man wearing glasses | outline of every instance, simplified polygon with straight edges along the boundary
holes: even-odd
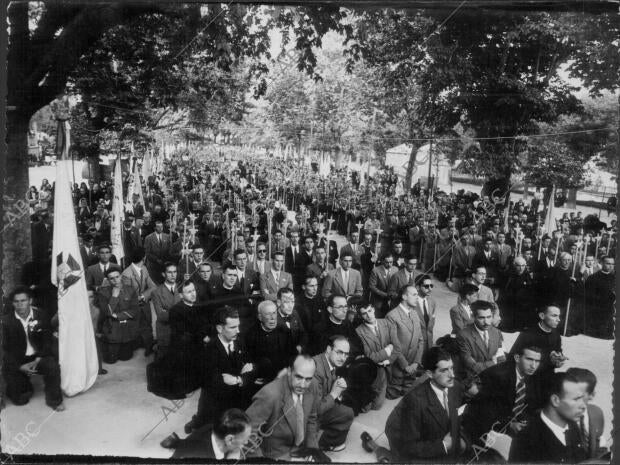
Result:
[[[362,345],[353,326],[346,317],[349,307],[345,296],[333,295],[327,301],[327,307],[328,317],[316,325],[313,329],[310,344],[311,354],[316,355],[322,353],[329,342],[330,337],[338,335],[346,337],[349,340],[351,356],[355,357],[362,354]]]
[[[256,260],[252,264],[252,269],[257,272],[261,275],[265,274],[266,272],[270,270],[270,262],[267,258],[267,248],[265,243],[259,242],[257,246],[256,253]]]
[[[417,314],[421,325],[422,336],[424,340],[424,350],[423,357],[433,345],[433,331],[435,323],[435,318],[436,302],[431,296],[432,290],[434,286],[431,277],[428,275],[420,275],[415,280],[418,293],[418,304],[416,307]]]

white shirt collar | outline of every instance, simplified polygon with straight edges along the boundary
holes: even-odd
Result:
[[[225,342],[219,334],[218,337],[218,338],[221,343],[227,352],[228,352],[231,342],[233,345],[233,351],[234,349],[234,341],[229,342]]]
[[[211,436],[211,442],[215,457],[218,460],[222,460],[224,459],[226,454],[221,450],[217,441],[215,435],[212,431]]]
[[[568,422],[564,427],[560,427],[549,419],[541,409],[540,417],[543,422],[552,432],[563,445],[566,446],[565,432],[569,429]]]
[[[17,312],[18,311],[15,311],[15,315],[17,319],[21,322],[24,327],[26,327],[28,323],[32,318],[33,320],[33,311],[31,306],[30,309],[29,313],[25,319],[22,319]]]
[[[586,407],[585,411],[584,409],[583,417],[585,429],[585,431],[583,432],[588,433],[589,431],[589,418],[587,406]]]
[[[410,311],[402,302],[399,305],[399,306],[404,313],[408,315],[409,315]]]
[[[331,364],[328,357],[324,354],[326,360],[330,371],[333,371],[335,367]]]
[[[132,266],[137,273],[140,274],[141,270],[141,267],[140,267],[134,263],[132,263]]]
[[[429,382],[431,387],[438,399],[440,404],[444,407],[444,393],[448,393],[448,388],[441,389],[436,386],[435,386],[433,382]]]
[[[482,339],[484,340],[484,335],[485,331],[481,330],[474,324],[475,325],[473,325],[476,330]],[[488,336],[488,329],[486,332]]]

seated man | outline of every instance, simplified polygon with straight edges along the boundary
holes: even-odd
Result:
[[[387,320],[375,318],[375,312],[372,305],[362,305],[359,309],[359,314],[364,323],[357,327],[356,331],[363,345],[364,354],[377,365],[377,375],[372,386],[374,397],[371,406],[372,410],[379,410],[382,406],[385,400],[388,380],[391,376],[392,365],[396,362],[400,354],[400,345],[397,332],[395,326],[390,324]]]
[[[438,347],[432,347],[427,353],[423,363],[429,379],[408,392],[400,401],[389,416],[386,424],[385,431],[392,453],[397,461],[444,462],[457,462],[466,450],[467,444],[461,434],[460,419],[457,411],[462,403],[462,394],[456,383],[450,354]]]
[[[139,333],[139,314],[140,310],[137,293],[131,286],[123,284],[120,269],[111,267],[106,270],[106,277],[111,285],[100,287],[97,296],[97,307],[101,310],[102,328],[102,349],[103,361],[108,364],[113,364],[119,360],[126,361],[132,358],[134,349]]]
[[[316,368],[314,379],[318,386],[320,401],[318,412],[319,416],[319,424],[323,432],[319,441],[320,449],[337,452],[345,449],[347,436],[354,418],[353,408],[341,404],[342,394],[347,387],[346,379],[337,375],[336,370],[343,367],[347,360],[350,346],[345,336],[331,336],[325,352],[314,357]]]
[[[585,460],[587,454],[583,444],[580,432],[576,422],[580,419],[586,409],[585,394],[577,379],[567,373],[554,373],[549,376],[546,392],[544,396],[546,406],[524,427],[511,443],[509,461],[514,462],[575,463]]]
[[[462,372],[458,374],[458,378],[463,380],[470,376],[477,375],[484,370],[505,360],[505,357],[502,345],[503,341],[502,333],[492,324],[493,316],[492,304],[486,301],[482,301],[478,300],[471,305],[474,322],[461,330],[457,336],[457,343],[461,354]]]
[[[276,303],[269,301],[263,301],[258,306],[258,321],[250,328],[245,336],[245,341],[247,350],[255,364],[255,376],[269,382],[274,379],[280,371],[289,365],[289,359],[298,353],[293,344],[290,333],[278,324]]]
[[[32,297],[29,289],[25,287],[18,287],[10,294],[9,299],[13,305],[14,311],[6,313],[2,320],[2,342],[4,357],[2,372],[5,379],[7,397],[16,405],[23,405],[28,403],[33,393],[33,387],[29,378],[35,374],[43,375],[46,404],[56,411],[61,411],[65,410],[60,384],[60,369],[57,359],[57,347],[58,341],[54,338],[50,320],[42,310],[32,306]]]
[[[316,368],[314,360],[308,356],[298,355],[287,370],[286,375],[276,379],[262,388],[254,397],[252,403],[246,412],[252,422],[254,434],[260,436],[258,442],[263,455],[271,459],[287,460],[296,455],[306,457],[311,455],[320,457],[318,445],[318,411],[320,400],[320,396],[313,381]]]
[[[173,459],[188,458],[195,458],[225,460],[240,460],[246,457],[244,449],[247,445],[252,432],[251,421],[244,411],[233,408],[223,412],[213,424],[209,424],[191,434],[179,443],[172,457]]]

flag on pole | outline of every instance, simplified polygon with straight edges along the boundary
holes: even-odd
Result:
[[[68,159],[69,137],[69,130],[67,121],[58,122],[66,127],[60,128],[65,136],[61,159],[56,163],[56,189],[54,197],[54,224],[51,281],[57,288],[59,330],[58,334],[59,346],[59,362],[61,373],[61,389],[68,396],[73,396],[90,388],[94,383],[98,374],[98,359],[86,285],[84,265],[80,253],[71,190],[72,160]]]
[[[140,176],[140,171],[139,173],[138,169],[137,159],[134,165],[133,177],[133,181],[132,194],[138,194],[140,204],[144,207],[145,205]]]
[[[111,220],[111,251],[120,265],[121,259],[124,258],[124,251],[121,233],[122,235],[123,207],[124,205],[123,198],[122,175],[121,164],[120,153],[115,161],[114,174],[114,194],[112,203]]]
[[[556,230],[555,220],[554,216],[555,198],[555,194],[556,190],[555,185],[553,185],[550,197],[544,224],[543,231],[549,234]]]

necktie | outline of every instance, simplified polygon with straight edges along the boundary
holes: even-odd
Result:
[[[296,419],[295,446],[300,446],[304,439],[305,435],[304,426],[305,428],[304,415],[302,401],[301,396],[298,395],[295,403]]]
[[[230,356],[233,352],[233,342],[230,342],[228,345],[228,355]]]
[[[174,286],[170,286],[169,289],[170,293],[174,296]]]
[[[140,271],[140,275],[139,290],[140,295],[142,292],[144,280],[144,271],[141,267]]]
[[[518,418],[524,410],[526,406],[525,395],[526,397],[526,386],[525,382],[522,377],[517,384],[514,405],[512,411],[513,417]]]
[[[427,307],[427,303],[426,299],[423,299],[423,304],[424,318],[425,326],[428,326],[429,322],[429,316]]]
[[[588,433],[586,429],[585,420],[584,416],[581,416],[580,421],[580,427],[582,435],[585,451],[589,451],[590,440]]]
[[[292,250],[292,257],[293,265],[295,265],[296,257],[296,247],[293,247]]]
[[[449,413],[448,394],[447,389],[443,391],[443,401],[444,405],[443,406],[446,411],[447,415],[448,413],[448,417],[450,416]]]
[[[488,349],[489,343],[488,336],[488,332],[486,331],[484,331],[483,334],[483,340],[485,344],[485,345]]]
[[[278,271],[275,276],[276,285],[277,284],[279,284],[279,278],[280,274]]]

